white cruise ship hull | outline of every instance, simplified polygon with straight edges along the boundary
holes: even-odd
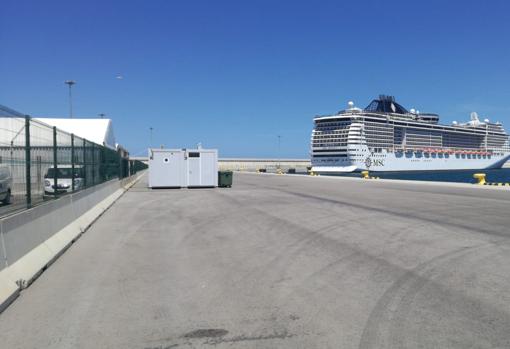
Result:
[[[432,154],[398,153],[390,153],[382,152],[365,157],[357,156],[358,159],[343,158],[343,159],[328,158],[312,159],[312,171],[316,173],[330,174],[352,172],[367,170],[372,171],[429,171],[452,170],[471,170],[501,168],[505,162],[510,159],[510,153],[499,155],[486,156],[470,155],[459,155],[458,157],[454,154]]]
[[[473,113],[469,122],[460,124],[455,123],[450,126],[438,124],[439,115],[429,113],[420,113],[412,109],[408,111],[396,102],[393,97],[380,95],[379,99],[375,99],[364,109],[354,108],[353,103],[349,103],[350,108],[334,115],[318,116],[314,119],[314,127],[311,137],[311,159],[312,171],[318,173],[341,173],[367,170],[372,171],[431,171],[454,170],[477,170],[499,168],[510,158],[510,139],[500,123],[492,123],[487,119],[480,121],[477,114]]]

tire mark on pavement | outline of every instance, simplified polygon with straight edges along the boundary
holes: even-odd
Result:
[[[406,317],[401,315],[408,313],[410,309],[414,306],[413,301],[418,293],[428,284],[433,282],[434,278],[443,272],[441,266],[463,258],[484,248],[497,246],[497,243],[484,243],[469,247],[465,247],[451,251],[435,257],[413,269],[406,272],[387,289],[377,302],[369,316],[360,339],[359,349],[382,348],[405,348],[405,345],[399,346],[402,342],[402,333],[403,329],[400,322]]]

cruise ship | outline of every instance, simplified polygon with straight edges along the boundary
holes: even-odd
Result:
[[[439,124],[439,115],[431,113],[422,113],[414,109],[407,110],[395,101],[395,97],[380,95],[378,99],[374,99],[365,109],[356,108],[353,102],[348,102],[348,108],[333,115],[318,116],[314,118],[314,127],[311,138],[311,157],[312,171],[316,173],[337,173],[367,170],[372,171],[408,171],[485,169],[500,168],[510,157],[509,137],[500,122],[491,122],[487,119],[481,121],[475,112],[471,113],[470,121],[463,123],[454,122],[450,125]]]

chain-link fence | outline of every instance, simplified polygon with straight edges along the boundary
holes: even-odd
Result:
[[[27,117],[0,117],[0,216],[14,211],[31,207],[46,200],[55,199],[63,195],[90,187],[112,179],[127,177],[147,167],[143,162],[130,160],[123,152],[108,148],[50,126]]]

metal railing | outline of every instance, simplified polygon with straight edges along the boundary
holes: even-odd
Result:
[[[28,116],[22,117],[0,117],[0,216],[16,211],[30,208],[47,200],[52,200],[67,194],[85,189],[115,178],[122,179],[146,168],[146,165],[139,161],[130,160],[119,151],[91,142],[85,139],[32,119]]]

